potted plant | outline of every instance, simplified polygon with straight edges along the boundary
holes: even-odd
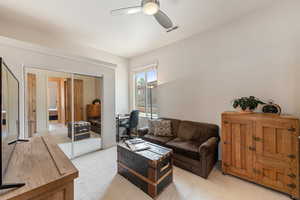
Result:
[[[253,96],[249,96],[251,97],[243,97],[236,99],[233,100],[233,106],[235,109],[239,109],[241,112],[246,113],[251,113],[257,108],[259,104],[266,104],[257,98]]]
[[[97,98],[94,100],[93,100],[92,104],[101,104],[101,100]]]

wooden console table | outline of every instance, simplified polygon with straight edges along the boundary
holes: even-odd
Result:
[[[22,143],[17,144],[12,156],[5,179],[5,182],[24,182],[27,184],[21,188],[4,191],[6,190],[0,191],[0,199],[3,200],[74,200],[74,179],[78,177],[78,171],[72,163],[60,149],[52,140],[51,136],[38,136],[30,139],[30,142]]]

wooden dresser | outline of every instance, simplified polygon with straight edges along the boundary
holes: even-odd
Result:
[[[88,120],[90,118],[99,118],[101,115],[101,104],[88,104],[87,107],[87,116]]]
[[[17,189],[0,191],[0,199],[3,200],[74,200],[74,179],[78,177],[78,172],[71,162],[53,141],[50,136],[46,136],[38,137],[40,136],[31,138],[30,142],[17,144],[15,151],[13,153],[5,179],[5,182],[26,182],[25,186]]]
[[[224,174],[229,174],[263,185],[290,195],[294,199],[299,199],[299,120],[291,116],[280,116],[272,114],[263,114],[257,113],[247,114],[243,114],[235,112],[224,112],[222,116],[222,170]]]

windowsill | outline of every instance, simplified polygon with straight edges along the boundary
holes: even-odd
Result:
[[[149,118],[150,120],[151,116],[149,114],[147,115],[146,113],[142,113],[140,112],[139,116],[145,118]],[[158,117],[158,115],[156,114],[152,114],[152,119],[157,119]]]

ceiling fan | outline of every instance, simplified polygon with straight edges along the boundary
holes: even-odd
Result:
[[[154,17],[160,25],[164,27],[167,31],[168,32],[170,32],[177,29],[178,27],[179,26],[174,26],[173,22],[170,19],[164,12],[160,10],[160,4],[159,0],[142,0],[141,5],[139,6],[128,7],[124,8],[116,9],[111,11],[111,15],[115,16],[116,15],[127,15],[134,14],[142,12],[145,14],[154,16]]]

